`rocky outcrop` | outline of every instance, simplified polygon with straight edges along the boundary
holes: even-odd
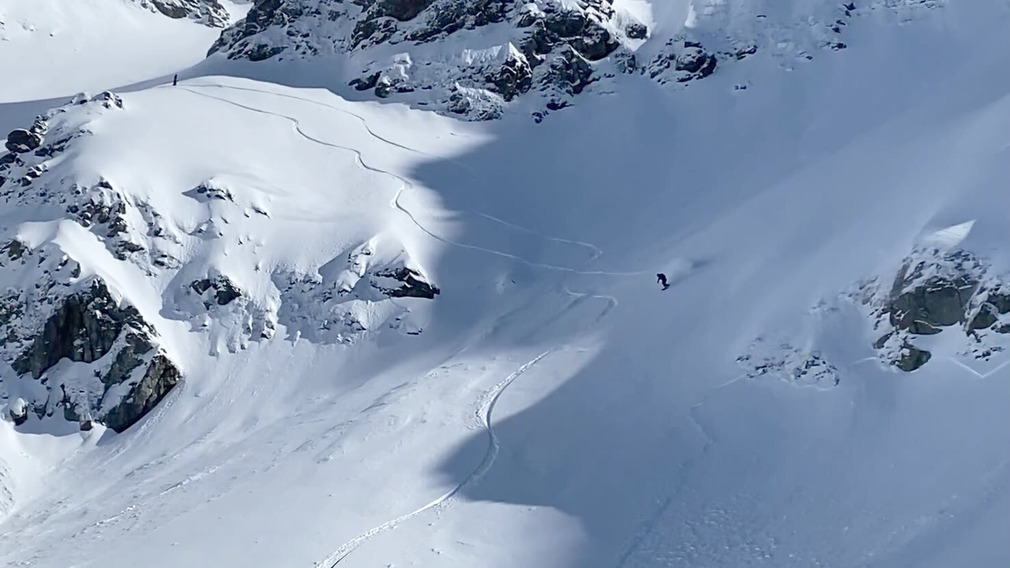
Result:
[[[903,371],[912,372],[926,365],[933,357],[932,353],[921,346],[919,338],[947,332],[963,334],[965,346],[959,355],[988,360],[1004,350],[1006,341],[999,336],[1010,333],[1010,279],[989,274],[988,266],[973,254],[962,250],[946,251],[928,249],[916,251],[905,261],[889,287],[883,290],[874,279],[864,283],[850,296],[869,309],[879,335],[873,346],[880,352],[881,358]]]
[[[8,151],[16,154],[30,152],[40,147],[43,142],[43,137],[38,133],[30,130],[20,129],[16,129],[8,134],[5,146]]]
[[[970,302],[978,287],[978,277],[981,267],[975,259],[964,252],[944,257],[954,271],[939,270],[940,266],[925,260],[914,263],[906,262],[896,277],[886,307],[891,325],[897,330],[919,335],[938,334],[942,328],[965,323]]]
[[[308,2],[304,0],[259,0],[244,21],[225,31],[210,53],[225,53],[228,58],[256,60],[273,57],[314,57],[333,52],[343,57],[357,73],[348,83],[358,91],[371,91],[379,98],[398,97],[476,120],[499,117],[507,104],[529,93],[539,93],[547,110],[561,108],[594,81],[598,65],[622,48],[626,33],[615,22],[615,11],[610,0],[581,0],[575,1],[537,0],[526,3],[502,0],[355,0],[349,4],[330,0]],[[505,40],[502,44],[488,46],[478,29],[497,24],[495,36]],[[448,55],[439,55],[436,44],[454,42],[464,47]],[[627,28],[634,35],[648,34],[642,23]],[[400,45],[404,48],[391,57],[381,46]],[[285,29],[282,35],[263,33],[268,28]]]
[[[154,330],[131,305],[122,305],[113,298],[107,286],[96,278],[87,289],[69,295],[62,299],[40,329],[27,335],[28,346],[13,360],[12,367],[17,373],[42,381],[46,388],[46,398],[28,403],[41,418],[61,409],[65,419],[85,424],[94,419],[120,432],[135,423],[156,405],[180,380],[180,374],[174,363],[158,350]],[[60,364],[64,361],[84,364],[80,370]]]
[[[424,277],[417,271],[406,267],[391,268],[376,272],[372,285],[386,295],[394,298],[408,297],[430,299],[434,299],[440,292],[439,288],[426,281]]]
[[[194,292],[198,295],[205,298],[213,298],[217,305],[224,306],[229,304],[242,296],[241,291],[225,276],[220,275],[212,279],[206,278],[192,282],[190,286]]]
[[[691,25],[667,36],[657,36],[622,3],[606,0],[257,0],[245,19],[224,31],[209,53],[254,61],[267,59],[339,57],[340,67],[351,74],[344,79],[358,91],[476,120],[498,118],[519,99],[532,100],[531,116],[540,121],[554,110],[569,106],[590,86],[626,74],[642,74],[670,87],[692,83],[759,52],[789,69],[824,52],[845,50],[847,29],[861,15],[893,12],[903,19],[943,4],[935,1],[868,0],[857,7],[842,3],[796,3],[790,10],[767,12],[760,3],[733,2],[728,5],[694,10]],[[510,55],[514,48],[523,59]]]
[[[229,22],[229,12],[216,0],[138,0],[141,5],[173,19],[193,19],[212,27],[225,27]]]
[[[162,400],[181,380],[180,372],[173,362],[163,354],[158,354],[148,364],[143,376],[136,383],[132,384],[128,395],[119,403],[106,412],[102,418],[107,426],[118,432],[123,432],[156,407]]]
[[[89,289],[67,297],[45,323],[44,327],[34,338],[30,347],[12,362],[12,366],[19,374],[28,374],[37,379],[47,370],[64,358],[74,361],[90,363],[103,357],[110,352],[124,330],[128,327],[135,333],[148,333],[149,328],[133,306],[121,306],[112,298],[108,289],[102,282],[95,280]]]

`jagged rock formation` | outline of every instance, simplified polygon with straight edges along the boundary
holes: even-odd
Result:
[[[775,15],[791,14],[791,20],[773,20],[758,3],[734,1],[706,4],[704,10],[690,12],[691,25],[669,37],[653,37],[645,24],[607,0],[258,0],[245,19],[224,31],[209,53],[253,61],[338,56],[350,74],[344,80],[357,90],[480,121],[498,117],[518,99],[529,99],[535,120],[571,104],[574,98],[592,85],[625,73],[642,74],[664,84],[682,84],[709,77],[721,67],[765,51],[787,68],[813,58],[818,51],[843,51],[845,30],[860,15],[883,10],[908,18],[917,11],[937,7],[942,1],[875,0],[857,5],[849,3],[794,2],[793,10],[776,10]]]
[[[225,27],[229,22],[229,13],[217,0],[138,0],[140,5],[174,19],[181,19],[186,18],[193,19],[212,27]]]
[[[431,94],[423,104],[474,119],[499,117],[505,104],[534,89],[541,93],[550,107],[561,108],[566,97],[579,93],[594,80],[593,65],[618,50],[628,34],[617,25],[611,0],[582,0],[578,2],[487,0],[476,2],[460,0],[356,0],[352,2],[288,0],[259,0],[242,22],[225,31],[210,52],[256,61],[277,57],[302,57],[339,54],[363,61],[359,72],[348,80],[355,89],[374,92],[379,98],[423,92]],[[475,30],[493,26],[507,41],[489,46]],[[644,25],[636,21],[630,29],[637,37],[645,33]],[[408,50],[391,54],[390,46],[404,47]],[[458,50],[448,46],[461,42]]]
[[[1010,282],[1007,278],[989,274],[988,266],[973,254],[963,250],[945,251],[928,249],[917,251],[904,262],[889,288],[884,289],[874,280],[863,283],[853,295],[861,305],[867,306],[875,323],[874,328],[881,334],[874,344],[883,359],[901,370],[910,372],[920,368],[931,360],[933,353],[919,345],[916,338],[940,334],[949,329],[956,329],[965,335],[966,345],[962,355],[987,360],[1005,350],[1010,330]]]
[[[404,267],[399,267],[394,269],[388,269],[377,271],[371,284],[388,297],[410,297],[430,299],[434,299],[440,292],[439,288],[431,284],[416,270]]]
[[[20,129],[16,129],[8,134],[5,146],[7,150],[13,153],[24,153],[32,151],[38,148],[43,143],[43,138],[39,133],[28,130]]]
[[[155,332],[131,305],[118,305],[103,281],[92,280],[90,287],[65,297],[54,305],[54,311],[40,330],[11,342],[6,347],[29,343],[11,364],[15,372],[46,382],[46,398],[29,404],[39,417],[50,416],[60,407],[66,419],[89,427],[93,418],[118,431],[123,431],[149,412],[180,381],[180,372],[173,362],[157,349]],[[90,374],[61,373],[57,367],[64,359],[72,362],[85,363]]]

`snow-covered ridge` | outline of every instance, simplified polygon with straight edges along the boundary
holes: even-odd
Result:
[[[43,420],[57,413],[89,429],[95,420],[122,432],[157,404],[207,352],[244,349],[250,341],[270,340],[280,324],[292,335],[318,344],[349,343],[387,327],[412,336],[421,333],[423,322],[411,316],[412,305],[439,295],[412,248],[402,241],[403,230],[388,231],[382,218],[402,213],[375,194],[349,207],[331,199],[326,178],[333,165],[299,175],[251,176],[216,154],[235,144],[228,129],[197,144],[184,133],[195,125],[184,125],[159,135],[191,146],[189,167],[165,177],[156,176],[157,167],[138,167],[146,150],[128,148],[139,119],[130,104],[143,108],[153,94],[123,98],[108,92],[92,97],[82,96],[38,118],[30,128],[12,131],[0,161],[0,216],[5,220],[0,238],[0,349],[7,364],[0,372],[1,394],[8,414],[20,424],[34,415]],[[255,113],[281,129],[280,139],[289,139],[290,168],[304,168],[304,158],[296,148],[307,148],[339,167],[345,180],[393,185],[390,190],[405,191],[407,180],[373,166],[355,148],[316,138],[291,118],[255,107],[230,103],[214,94],[223,90],[193,86],[176,89],[194,104],[209,104],[239,118]],[[311,255],[269,254],[273,246],[290,252],[301,242],[312,243]]]
[[[464,0],[363,0],[352,2],[329,0],[260,0],[244,19],[225,31],[210,52],[233,59],[268,60],[335,58],[340,79],[360,91],[478,120],[497,118],[519,98],[530,99],[529,108],[536,119],[570,104],[573,98],[595,84],[610,83],[616,74],[643,75],[663,83],[685,83],[712,75],[718,66],[745,59],[759,52],[789,68],[826,50],[835,51],[846,49],[846,30],[857,18],[885,12],[903,22],[917,19],[923,11],[944,6],[943,0],[870,0],[863,2],[810,1],[762,2],[751,0],[673,2],[670,6],[608,0],[491,0],[483,3]]]

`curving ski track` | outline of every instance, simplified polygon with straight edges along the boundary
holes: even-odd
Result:
[[[375,139],[396,148],[429,158],[448,162],[466,172],[477,181],[483,181],[484,177],[468,165],[457,160],[429,153],[394,141],[375,132],[364,117],[355,113],[339,107],[308,98],[261,89],[223,85],[214,85],[198,84],[189,87],[226,89],[268,95],[305,102],[333,110],[357,119],[368,134]],[[595,260],[604,254],[601,249],[592,243],[547,235],[540,232],[479,211],[467,210],[465,212],[519,231],[539,236],[555,242],[582,247],[592,252],[590,261]]]
[[[399,525],[431,509],[444,507],[450,504],[451,500],[464,489],[479,482],[492,467],[500,452],[500,442],[494,432],[492,419],[495,406],[502,395],[515,380],[553,351],[548,350],[524,364],[483,394],[478,401],[477,415],[488,435],[488,446],[481,463],[471,473],[452,489],[428,503],[410,512],[383,523],[348,541],[322,561],[316,564],[316,568],[333,568],[345,559],[361,544],[382,533],[395,528]]]
[[[646,271],[623,272],[599,271],[587,271],[556,265],[531,261],[514,254],[451,240],[438,235],[419,222],[413,213],[400,204],[400,198],[405,190],[414,188],[414,184],[400,175],[369,165],[359,150],[349,147],[325,141],[311,136],[302,129],[300,120],[291,116],[261,109],[184,87],[176,87],[195,95],[212,99],[253,112],[284,119],[292,123],[296,132],[304,138],[314,143],[352,153],[360,167],[368,171],[393,178],[402,184],[391,201],[391,205],[406,215],[417,228],[432,238],[447,245],[510,259],[532,267],[580,275],[598,276],[636,277],[646,274]],[[598,247],[575,241],[540,235],[546,239],[589,247],[594,251],[594,259],[598,257]],[[508,225],[537,234],[533,231],[504,221]],[[484,214],[485,218],[497,221],[501,220]]]

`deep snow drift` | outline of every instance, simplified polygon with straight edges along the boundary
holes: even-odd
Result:
[[[683,88],[628,74],[536,125],[523,114],[488,123],[464,122],[399,104],[351,102],[332,93],[214,75],[122,95],[122,107],[99,100],[69,106],[49,119],[45,145],[75,136],[51,156],[24,153],[2,189],[2,244],[18,240],[18,258],[1,257],[4,293],[28,294],[36,256],[80,266],[68,287],[96,275],[146,320],[185,378],[153,412],[119,435],[95,423],[91,429],[18,407],[44,396],[33,379],[0,365],[4,412],[26,416],[23,425],[0,421],[0,564],[43,566],[501,566],[614,567],[1004,566],[1009,562],[1010,484],[1010,376],[999,298],[1010,270],[1006,211],[1010,210],[1010,42],[1005,1],[971,3],[892,2],[846,29],[847,48],[804,62],[765,50]],[[923,295],[971,281],[972,293],[955,297],[952,323],[930,311],[909,319],[901,309]],[[739,25],[758,2],[695,2],[695,14]],[[85,223],[68,206],[122,204],[123,230]],[[91,363],[63,361],[47,379],[94,393]],[[408,268],[441,291],[433,298],[396,296],[395,268]],[[896,367],[903,345],[876,344],[885,332],[932,354],[912,373]],[[655,273],[667,273],[673,287],[660,292]]]

